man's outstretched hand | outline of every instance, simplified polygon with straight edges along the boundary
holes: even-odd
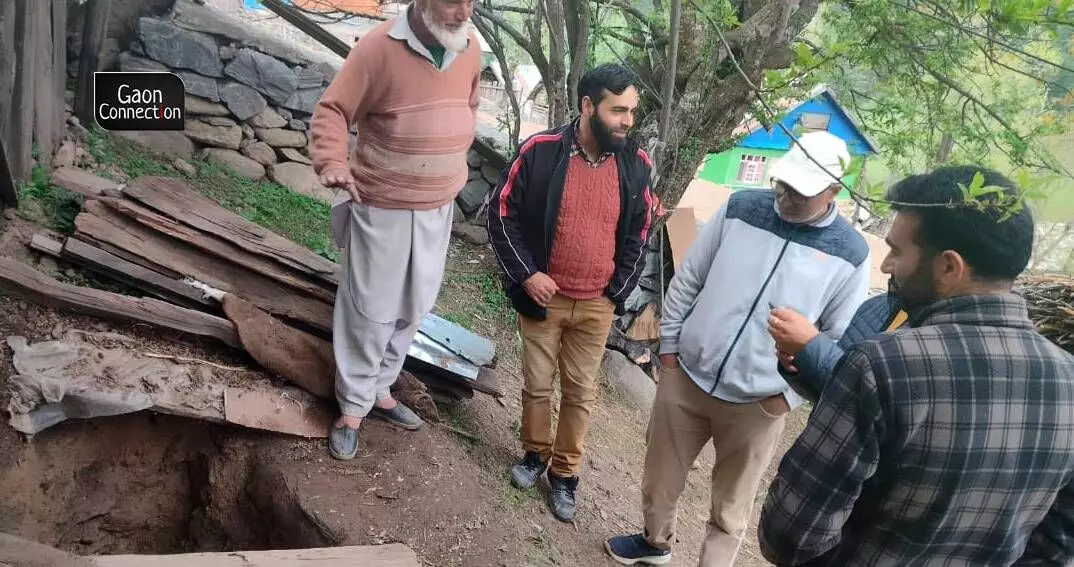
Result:
[[[786,308],[774,308],[770,313],[768,322],[769,326],[769,331],[775,341],[777,350],[791,356],[799,354],[813,338],[821,333],[805,316],[792,309]]]
[[[552,278],[543,272],[538,272],[533,275],[523,282],[523,287],[526,292],[536,303],[542,307],[546,307],[553,297],[558,291],[558,286]]]
[[[326,187],[343,188],[349,192],[354,202],[361,203],[361,198],[357,188],[357,185],[349,169],[332,169],[321,174],[320,179],[321,184]]]

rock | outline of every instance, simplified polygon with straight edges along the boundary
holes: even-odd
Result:
[[[206,77],[190,71],[177,71],[176,73],[183,81],[186,94],[198,96],[213,102],[220,102],[221,98],[218,84],[216,80],[212,78]]]
[[[285,119],[272,108],[266,108],[264,111],[257,115],[250,117],[247,121],[251,126],[259,128],[282,128],[288,125],[288,119]]]
[[[320,73],[323,79],[323,83],[327,85],[332,82],[338,72],[339,67],[326,61],[318,61],[311,65],[310,69]]]
[[[222,77],[223,64],[219,57],[218,47],[213,37],[205,33],[181,28],[172,23],[143,16],[139,21],[139,38],[142,42],[147,55],[151,58],[173,68],[188,69],[209,77]]]
[[[76,152],[76,147],[74,143],[66,139],[60,146],[56,152],[52,164],[54,168],[70,167],[75,164]]]
[[[72,116],[68,118],[68,123],[73,126],[80,126],[80,119],[76,116]]]
[[[280,117],[289,122],[294,117],[291,111],[285,108],[276,108],[276,112],[278,113]]]
[[[238,149],[242,138],[242,129],[237,125],[214,125],[198,120],[188,120],[186,124],[185,133],[192,140],[206,145],[224,148]]]
[[[137,40],[132,40],[128,47],[129,51],[137,55],[144,56],[145,52],[143,44]]]
[[[311,68],[301,67],[296,67],[293,71],[296,77],[298,88],[314,88],[322,86],[325,82],[324,78],[320,72]]]
[[[217,116],[206,116],[204,117],[199,117],[196,119],[208,124],[216,126],[225,126],[230,127],[239,125],[232,119],[227,117]]]
[[[257,143],[257,140],[253,138],[245,138],[245,130],[244,128],[244,138],[240,144],[240,149],[243,149],[248,146],[254,143]]]
[[[467,220],[466,216],[456,200],[453,204],[453,224],[462,223]]]
[[[268,105],[264,97],[252,88],[239,83],[230,82],[220,87],[220,96],[232,113],[240,120],[245,120],[264,111]]]
[[[221,45],[219,49],[219,55],[222,61],[231,61],[237,56],[238,50],[234,45]]]
[[[242,148],[242,153],[246,156],[254,160],[263,165],[271,165],[277,162],[276,153],[271,146],[264,142],[254,142]]]
[[[325,90],[324,88],[315,88],[313,89],[301,89],[296,91],[285,101],[280,105],[289,109],[303,112],[310,115],[314,112],[316,105],[322,96]]]
[[[230,114],[229,110],[224,106],[220,104],[211,102],[205,99],[190,95],[185,96],[185,110],[188,115],[219,116],[226,116]]]
[[[484,160],[480,153],[475,150],[471,149],[468,153],[467,158],[467,163],[470,168],[480,168]]]
[[[193,157],[195,149],[193,142],[182,132],[178,131],[116,131],[115,134],[142,145],[152,151],[170,157],[178,157],[186,159]]]
[[[110,71],[114,70],[117,63],[118,57],[121,51],[118,40],[114,38],[110,37],[103,41],[99,57],[99,65],[98,69],[102,71]]]
[[[293,148],[280,148],[278,151],[282,157],[286,160],[302,163],[308,165],[312,165],[312,161],[298,150]]]
[[[303,148],[307,147],[308,141],[305,133],[282,129],[271,129],[255,128],[257,138],[275,147],[281,148],[286,147],[299,148]]]
[[[232,42],[242,45],[252,47],[262,52],[295,65],[309,64],[313,61],[312,53],[299,48],[289,41],[279,37],[221,11],[200,4],[195,0],[177,0],[171,12],[172,21],[180,27],[225,37]]]
[[[476,246],[482,246],[489,243],[488,231],[483,227],[463,222],[452,225],[452,232],[453,235],[463,241]]]
[[[71,124],[68,129],[73,137],[78,140],[84,143],[89,140],[89,131],[84,127],[79,124]],[[77,118],[72,116],[71,118]]]
[[[490,189],[490,185],[482,179],[477,179],[467,183],[457,197],[458,204],[469,217],[476,213],[483,203]]]
[[[485,163],[481,168],[482,177],[491,184],[495,185],[499,183],[502,174],[501,170],[487,163]]]
[[[205,148],[204,153],[205,158],[209,161],[230,167],[238,175],[254,180],[259,180],[265,177],[265,168],[259,163],[245,156],[234,150],[218,148]]]
[[[7,220],[15,220],[17,217],[17,208],[9,207],[3,210],[3,217]]]
[[[256,138],[256,134],[253,127],[247,123],[243,123],[242,128],[243,136],[244,140],[252,140]]]
[[[610,386],[632,400],[639,408],[646,409],[651,407],[656,394],[656,384],[641,368],[629,360],[625,355],[618,351],[606,349],[604,355],[601,366],[602,373]]]
[[[248,48],[243,48],[238,54],[224,69],[224,73],[228,76],[259,91],[275,102],[279,103],[287,100],[298,88],[298,78],[290,68],[278,59]]]
[[[64,94],[64,98],[65,104],[68,108],[72,107],[74,102],[75,96],[75,92],[70,90],[65,90]]]
[[[332,190],[321,185],[318,177],[311,166],[294,162],[286,162],[269,166],[268,170],[270,179],[298,193],[328,202],[332,201],[335,194]]]
[[[163,72],[170,71],[168,67],[158,62],[135,55],[126,51],[118,54],[118,67],[121,72]]]
[[[194,177],[197,173],[197,169],[191,164],[185,160],[181,158],[176,158],[173,162],[173,166],[179,171],[185,175],[189,177]]]
[[[305,132],[308,128],[307,124],[303,121],[298,119],[293,119],[289,121],[289,127],[293,130]]]

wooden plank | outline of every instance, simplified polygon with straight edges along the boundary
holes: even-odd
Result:
[[[100,567],[309,567],[313,565],[319,567],[422,567],[414,551],[402,544],[389,544],[378,546],[347,546],[298,550],[258,551],[246,551],[168,555],[123,555],[95,556],[88,558]]]
[[[696,221],[693,209],[688,207],[682,207],[675,209],[666,223],[666,228],[670,245],[674,267],[677,271],[689,248],[695,239],[697,231]]]
[[[34,117],[33,136],[39,152],[38,162],[47,170],[51,170],[52,159],[56,148],[55,127],[56,107],[64,102],[62,96],[58,98],[54,92],[55,81],[53,66],[53,44],[51,14],[51,2],[38,0],[34,16],[33,25],[35,62],[33,75],[35,95],[33,113]]]
[[[63,243],[52,238],[42,233],[36,233],[31,237],[30,248],[34,250],[48,255],[54,258],[60,258],[63,248]]]
[[[218,340],[230,346],[242,348],[233,324],[224,319],[150,298],[136,298],[104,291],[65,284],[48,277],[30,267],[8,258],[0,258],[0,289],[28,300],[45,305],[93,316],[118,320],[142,322],[166,329]]]
[[[154,212],[131,201],[124,199],[102,198],[100,201],[114,211],[148,228],[191,245],[216,256],[226,261],[235,263],[288,286],[307,295],[328,303],[334,303],[335,291],[328,288],[328,284],[319,285],[287,267],[247,251],[221,239],[213,237],[177,221]]]
[[[214,300],[205,298],[199,291],[182,282],[115,256],[76,238],[68,238],[62,246],[61,257],[106,276],[125,282],[163,299],[189,307],[199,309],[209,308],[218,311],[218,305]]]
[[[131,253],[105,242],[101,242],[82,232],[76,230],[74,237],[103,251],[134,264],[159,273],[171,279],[181,280],[184,276],[176,272],[140,256]]]
[[[227,387],[224,391],[224,408],[226,421],[240,426],[310,438],[326,438],[334,417],[324,403],[304,391],[292,388],[288,389],[256,389]]]
[[[30,179],[32,167],[34,100],[34,65],[37,57],[34,52],[33,27],[36,12],[39,6],[39,0],[14,0],[16,7],[15,51],[16,59],[14,88],[12,94],[12,125],[7,145],[8,163],[12,176],[17,180],[26,181]]]
[[[50,183],[67,190],[91,198],[97,197],[110,190],[118,190],[120,186],[116,182],[103,178],[76,167],[62,167],[53,171],[50,177]]]
[[[234,294],[273,314],[300,322],[319,331],[330,332],[332,321],[332,305],[293,293],[282,293],[277,283],[237,264],[226,261],[184,243],[159,234],[116,213],[95,199],[84,203],[83,212],[76,217],[75,223],[79,233],[88,235],[97,241],[104,242],[135,255],[149,259],[184,276],[192,277],[215,288]]]
[[[627,337],[632,340],[639,341],[646,341],[660,339],[660,334],[659,321],[656,316],[655,308],[655,303],[648,303],[641,313],[635,318],[627,332]]]
[[[93,86],[94,72],[99,71],[100,52],[107,33],[107,29],[111,0],[89,0],[86,7],[82,33],[82,41],[74,107],[75,115],[79,117],[84,127],[89,128],[96,123],[93,108]],[[36,2],[41,0],[30,0]]]
[[[0,6],[0,145],[11,145],[13,124],[17,118],[16,113],[22,110],[13,106],[13,93],[15,85],[16,67],[15,37],[16,33],[16,3],[11,1],[1,1]]]
[[[285,264],[293,268],[321,278],[333,284],[337,284],[338,265],[289,240],[231,212],[224,209],[210,199],[199,194],[183,181],[153,176],[145,176],[137,179],[124,189],[124,194],[155,210],[192,227],[223,239],[250,252]]]

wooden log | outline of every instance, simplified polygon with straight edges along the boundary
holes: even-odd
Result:
[[[125,555],[95,556],[88,558],[100,567],[307,567],[313,563],[318,567],[422,567],[415,553],[402,543],[376,546],[355,546],[293,550],[265,551],[249,551],[164,555]]]
[[[76,167],[61,167],[53,171],[50,176],[50,183],[74,193],[80,194],[88,198],[94,198],[100,196],[110,190],[119,190],[119,184],[115,182],[98,176]]]
[[[138,201],[159,212],[192,227],[223,239],[247,251],[279,262],[335,285],[339,266],[303,247],[223,208],[213,201],[199,194],[183,181],[155,176],[145,176],[137,179],[124,189],[124,195]]]
[[[228,320],[149,298],[136,298],[104,291],[65,284],[52,279],[24,264],[8,258],[0,258],[0,288],[10,293],[39,304],[93,316],[117,320],[141,322],[166,329],[214,339],[233,347],[242,348],[233,324]]]
[[[86,8],[82,36],[82,44],[74,107],[75,115],[79,117],[84,127],[89,128],[96,123],[94,115],[93,102],[93,85],[94,73],[99,69],[100,52],[106,36],[111,0],[89,0]],[[36,2],[40,0],[29,0]]]
[[[327,303],[333,303],[335,296],[334,290],[328,289],[327,284],[320,285],[285,266],[249,252],[230,243],[197,230],[175,220],[156,213],[131,201],[124,199],[102,198],[100,201],[114,211],[164,235],[184,242],[218,257],[223,261],[235,263],[288,286],[293,289]]]
[[[83,212],[77,216],[75,222],[78,232],[161,265],[184,276],[192,277],[217,289],[234,294],[273,314],[293,320],[319,331],[330,332],[332,321],[332,305],[293,293],[282,293],[277,283],[249,269],[209,254],[182,242],[163,236],[116,213],[97,200],[91,200],[84,203]]]
[[[13,93],[15,85],[17,59],[15,50],[16,22],[16,3],[11,1],[0,2],[0,143],[10,145],[12,140],[12,132],[13,124],[17,117],[15,113],[22,110],[13,105]]]
[[[65,96],[67,81],[67,58],[66,39],[68,4],[67,0],[52,0],[52,26],[53,48],[52,53],[53,79],[54,83],[52,92],[56,99],[55,111],[56,117],[53,136],[57,143],[62,141],[66,132],[65,121]]]
[[[35,103],[34,83],[34,66],[37,56],[34,52],[33,32],[35,16],[40,4],[39,0],[14,0],[16,10],[15,51],[16,57],[14,86],[12,94],[11,128],[6,145],[8,156],[8,163],[12,176],[17,180],[30,180],[32,167],[33,123]]]
[[[38,6],[34,13],[33,28],[34,37],[33,41],[36,60],[33,75],[34,84],[33,136],[39,152],[38,162],[47,170],[51,170],[52,158],[57,146],[55,123],[57,106],[62,110],[63,100],[62,95],[58,97],[54,91],[55,81],[53,65],[54,57],[52,15],[51,2],[38,0]]]

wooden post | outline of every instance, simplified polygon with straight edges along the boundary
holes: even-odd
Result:
[[[65,120],[65,95],[67,84],[67,24],[68,4],[67,0],[52,0],[52,30],[53,40],[52,63],[55,83],[53,88],[56,102],[55,113],[56,117],[54,139],[58,142],[62,141],[66,133]]]
[[[56,148],[56,131],[55,126],[57,105],[62,109],[63,99],[56,96],[53,64],[54,60],[54,49],[51,2],[40,2],[34,14],[32,43],[36,60],[32,77],[34,83],[34,128],[33,138],[39,152],[37,162],[43,165],[46,170],[51,170],[52,158]]]
[[[18,203],[16,186],[10,171],[4,149],[4,142],[0,138],[0,203],[6,207],[16,207]]]
[[[15,36],[15,79],[12,97],[11,115],[12,123],[6,143],[8,163],[12,176],[19,180],[28,180],[32,173],[33,122],[35,105],[35,63],[38,57],[34,52],[35,43],[33,31],[36,12],[39,8],[39,0],[15,0],[16,9]]]
[[[15,41],[17,12],[15,2],[0,2],[0,140],[11,145],[13,124],[16,116],[13,104],[13,94],[17,60],[15,49]]]
[[[75,103],[75,115],[79,117],[84,127],[89,128],[95,124],[93,108],[93,75],[99,68],[100,53],[107,31],[107,24],[111,0],[89,0],[85,16],[85,21],[83,29],[82,46]]]

